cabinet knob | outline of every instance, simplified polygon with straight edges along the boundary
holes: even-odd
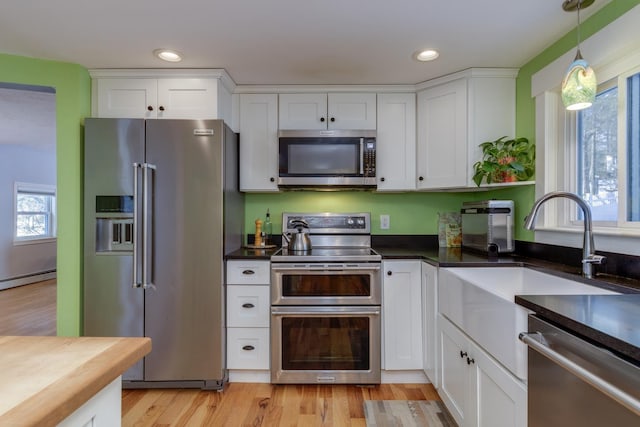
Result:
[[[387,271],[387,275],[390,276],[392,275],[392,271]]]
[[[380,179],[381,182],[384,182],[385,180],[384,176],[383,178],[382,176]]]
[[[467,356],[468,354],[468,353],[461,350],[460,353],[460,357],[463,358]]]
[[[270,182],[275,182],[275,178],[274,177],[270,177]]]
[[[256,273],[252,270],[245,270],[241,273],[244,275],[252,275]]]
[[[475,363],[475,360],[472,358],[467,357],[467,364],[470,365]]]
[[[330,121],[333,122],[335,122],[337,120],[333,117],[331,117]]]
[[[245,303],[241,306],[244,308],[251,309],[249,308],[254,308],[255,306],[254,304],[250,303]]]
[[[419,181],[423,181],[425,179],[421,176],[417,179],[419,179]]]
[[[251,351],[255,350],[255,347],[251,345],[246,345],[241,348],[246,351]]]
[[[320,120],[321,122],[325,122],[325,118],[323,117],[321,117]]]
[[[147,108],[148,111],[153,111],[154,107],[153,109],[153,106],[149,105]]]
[[[160,106],[159,109],[161,111],[165,111],[165,110],[164,106]]]

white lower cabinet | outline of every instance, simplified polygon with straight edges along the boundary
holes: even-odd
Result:
[[[438,349],[437,328],[437,290],[438,268],[425,262],[422,262],[422,295],[423,335],[422,339],[423,345],[423,369],[426,376],[435,387],[439,387],[439,373],[437,367],[437,362],[439,353]]]
[[[229,370],[237,369],[266,370],[270,368],[269,361],[269,328],[243,328],[229,327],[227,337],[227,351],[228,361],[227,366]]]
[[[227,262],[227,365],[231,382],[268,382],[270,365],[270,290],[269,261],[245,260],[232,260]]]
[[[526,386],[471,340],[459,329],[440,314],[438,320],[438,335],[440,350],[440,382],[438,391],[444,403],[460,427],[525,427],[527,423],[527,393]]]
[[[122,377],[120,376],[98,392],[86,402],[58,424],[58,427],[76,427],[99,426],[107,426],[114,427],[121,426],[121,421]]]
[[[383,359],[382,370],[423,370],[422,341],[422,311],[421,260],[383,261],[383,300],[382,304],[383,318]]]

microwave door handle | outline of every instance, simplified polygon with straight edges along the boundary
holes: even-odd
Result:
[[[363,175],[364,173],[364,138],[360,138],[360,175]]]

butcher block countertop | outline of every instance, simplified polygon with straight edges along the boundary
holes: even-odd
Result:
[[[0,336],[0,426],[55,426],[75,411],[94,395],[121,375],[136,362],[151,351],[151,340],[146,338],[62,337],[18,336]]]

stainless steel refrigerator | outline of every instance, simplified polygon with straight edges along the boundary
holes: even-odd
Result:
[[[226,380],[225,343],[224,254],[241,247],[244,205],[238,185],[238,137],[220,120],[160,120],[87,118],[85,122],[84,155],[84,311],[83,334],[87,336],[146,336],[152,338],[152,352],[123,375],[124,387],[197,387],[211,389],[221,388]]]

